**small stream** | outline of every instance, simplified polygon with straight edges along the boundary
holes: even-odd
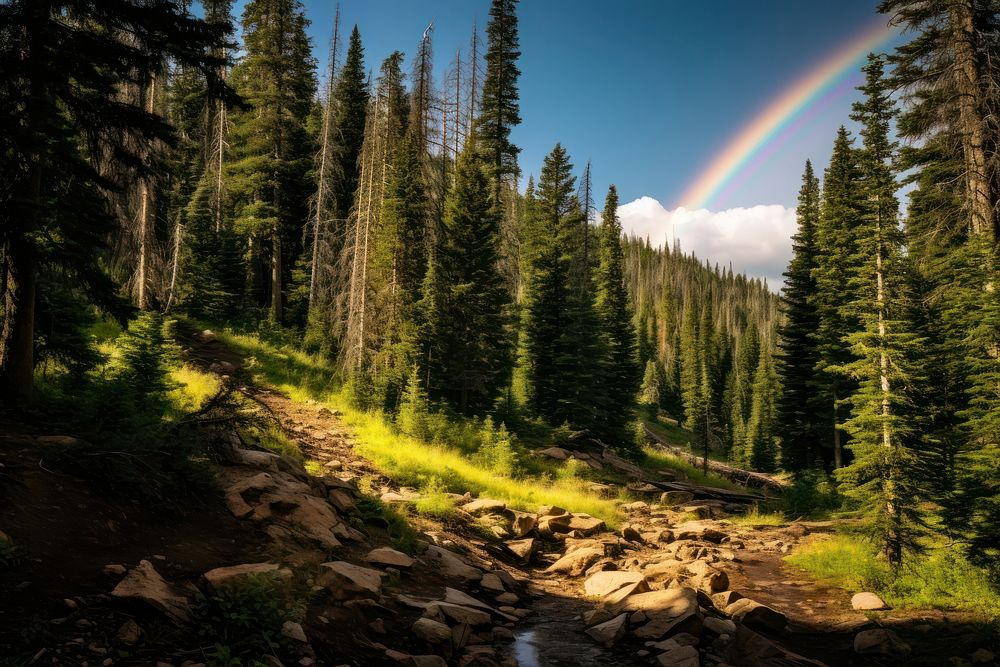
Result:
[[[512,649],[520,667],[605,667],[609,665],[639,664],[634,656],[630,658],[620,653],[600,646],[584,633],[584,627],[578,615],[590,607],[584,602],[576,599],[545,596],[531,605],[534,613],[515,633],[515,639]]]

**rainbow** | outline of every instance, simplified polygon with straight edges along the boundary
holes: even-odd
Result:
[[[780,146],[783,133],[788,136],[830,102],[822,103],[831,91],[844,94],[849,91],[842,80],[854,71],[859,62],[870,52],[877,52],[896,35],[881,19],[876,25],[866,29],[799,79],[741,129],[709,163],[689,186],[679,199],[679,205],[691,210],[706,207],[741,174],[740,182],[747,177],[747,167],[756,167]]]

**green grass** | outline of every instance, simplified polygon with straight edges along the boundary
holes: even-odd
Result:
[[[456,502],[448,495],[440,481],[435,477],[430,479],[421,490],[421,496],[416,502],[414,506],[418,514],[442,520],[447,520],[454,516]]]
[[[655,470],[667,470],[677,473],[681,479],[698,485],[711,486],[733,490],[744,490],[741,486],[724,477],[711,473],[705,474],[700,467],[696,466],[681,458],[650,446],[646,446],[643,451],[645,460],[640,464],[645,468]]]
[[[170,370],[169,379],[174,386],[168,393],[168,398],[170,405],[168,413],[176,417],[182,417],[199,409],[211,398],[217,394],[221,387],[221,382],[216,375],[202,372],[189,365],[183,365]]]
[[[504,478],[483,467],[467,455],[467,447],[457,447],[441,442],[431,443],[398,433],[382,413],[357,411],[346,396],[338,391],[333,364],[318,355],[310,355],[286,346],[278,347],[255,336],[214,329],[221,341],[244,355],[246,368],[260,381],[285,393],[293,400],[302,402],[313,400],[335,409],[356,438],[355,449],[400,484],[419,487],[425,487],[432,478],[437,478],[445,491],[468,492],[504,501],[513,508],[534,511],[541,505],[557,505],[575,512],[584,512],[603,519],[611,527],[617,526],[620,520],[614,500],[600,498],[586,490],[586,481],[574,475],[554,479],[546,474]]]
[[[963,610],[980,613],[995,619],[1000,617],[1000,593],[992,588],[986,572],[965,560],[954,546],[942,544],[931,545],[925,553],[911,556],[898,573],[894,574],[888,564],[878,558],[871,544],[855,533],[812,538],[784,559],[789,563],[804,570],[817,579],[842,587],[852,592],[867,590],[879,594],[890,606],[898,608]]]
[[[788,520],[783,512],[771,511],[762,511],[758,506],[754,505],[749,512],[742,515],[736,515],[728,519],[729,522],[737,525],[754,527],[767,526],[782,526],[787,524]]]
[[[650,430],[668,443],[681,447],[689,448],[692,441],[692,436],[690,432],[679,425],[665,422],[656,417],[648,417],[643,420]]]

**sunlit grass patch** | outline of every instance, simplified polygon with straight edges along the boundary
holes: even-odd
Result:
[[[711,486],[733,490],[743,490],[739,485],[724,477],[710,473],[706,474],[698,467],[679,457],[657,449],[651,446],[646,446],[643,450],[645,458],[641,465],[647,469],[653,470],[657,469],[674,471],[691,483],[706,486]]]
[[[872,544],[856,534],[842,534],[831,536],[818,536],[804,543],[785,559],[788,563],[801,568],[816,578],[855,592],[865,590],[876,592],[892,607],[956,609],[983,613],[994,618],[1000,617],[1000,594],[992,587],[987,572],[969,563],[955,547],[942,544],[929,545],[925,553],[908,556],[900,570],[894,573],[888,564],[878,557]]]
[[[261,446],[268,450],[277,454],[290,456],[301,461],[304,460],[304,456],[297,442],[288,437],[281,429],[275,426],[271,426],[266,429],[257,430],[256,436]]]
[[[755,527],[764,526],[782,526],[787,524],[788,520],[784,514],[780,512],[770,511],[762,511],[759,507],[755,505],[746,513],[742,515],[735,515],[726,520],[738,525]]]
[[[415,508],[418,514],[435,518],[442,520],[446,520],[454,516],[456,501],[448,495],[443,485],[438,478],[432,477],[421,489],[421,496],[415,503]]]
[[[169,379],[173,387],[168,393],[168,398],[173,410],[181,415],[199,410],[211,398],[217,394],[221,387],[221,382],[216,375],[203,372],[189,365],[183,365],[170,370]]]

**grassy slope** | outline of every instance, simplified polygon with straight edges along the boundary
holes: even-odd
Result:
[[[400,483],[428,489],[441,485],[454,493],[468,491],[505,501],[512,507],[534,511],[542,504],[557,505],[575,512],[584,512],[603,519],[611,526],[618,525],[617,501],[631,498],[606,499],[588,490],[588,483],[602,478],[583,467],[533,460],[525,468],[531,473],[512,478],[500,476],[481,466],[457,443],[430,443],[398,433],[383,414],[357,411],[339,390],[333,366],[321,357],[309,355],[291,347],[272,344],[256,336],[216,330],[220,340],[244,355],[247,368],[258,380],[283,392],[295,401],[314,400],[337,410],[356,437],[355,449]],[[698,469],[675,457],[648,449],[644,465],[651,469],[670,469],[697,483],[736,488],[734,484],[714,476],[704,477]],[[540,445],[537,434],[532,434],[532,445]]]

